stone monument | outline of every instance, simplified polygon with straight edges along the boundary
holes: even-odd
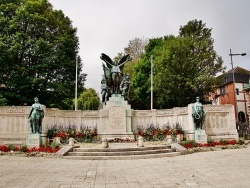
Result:
[[[128,103],[128,94],[130,85],[129,74],[123,74],[123,67],[126,62],[131,60],[130,56],[128,55],[123,56],[119,61],[113,61],[110,57],[103,53],[102,53],[100,58],[104,61],[103,65],[104,75],[101,83],[102,83],[101,90],[102,88],[102,99],[103,107],[100,111],[100,124],[98,128],[98,135],[100,139],[107,138],[120,138],[124,139],[129,137],[134,139],[134,135],[132,131],[132,112],[131,107]]]

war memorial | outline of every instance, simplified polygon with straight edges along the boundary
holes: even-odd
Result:
[[[35,98],[35,102],[32,107],[26,106],[4,106],[0,107],[0,144],[9,144],[35,146],[44,145],[47,141],[47,137],[46,133],[48,128],[57,125],[74,125],[78,130],[82,126],[87,126],[91,128],[97,127],[97,139],[99,140],[116,138],[125,139],[127,138],[137,140],[135,133],[138,127],[146,127],[152,125],[162,128],[167,125],[171,125],[180,124],[185,131],[185,136],[187,140],[194,140],[199,143],[206,143],[208,139],[214,140],[225,139],[234,139],[238,140],[238,134],[235,125],[234,109],[232,105],[202,105],[199,101],[199,97],[196,98],[196,102],[185,107],[176,107],[172,109],[133,110],[128,102],[128,93],[130,85],[130,81],[129,74],[123,73],[123,67],[126,62],[130,60],[129,54],[124,56],[118,61],[113,61],[107,54],[101,54],[102,65],[104,74],[101,83],[102,104],[100,109],[95,111],[67,110],[63,110],[52,108],[47,108],[39,103],[38,98]]]

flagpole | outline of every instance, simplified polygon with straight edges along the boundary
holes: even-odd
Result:
[[[78,54],[76,57],[76,74],[75,87],[75,112],[77,109],[77,70],[78,64],[77,66],[78,62]]]
[[[152,55],[151,56],[150,60],[151,58],[151,111],[153,108],[153,68]]]

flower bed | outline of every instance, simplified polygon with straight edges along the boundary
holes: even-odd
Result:
[[[63,126],[62,125],[58,126],[54,125],[52,128],[48,128],[47,131],[47,136],[49,139],[53,139],[55,137],[59,137],[62,139],[60,140],[62,143],[66,143],[67,142],[69,138],[74,138],[76,141],[81,142],[92,142],[97,135],[97,128],[90,128],[87,126],[82,126],[81,125],[80,130],[77,130],[76,126],[73,125]]]
[[[28,148],[28,147],[24,145],[25,146],[18,147],[11,145],[8,146],[4,145],[0,145],[0,150],[1,154],[26,154],[26,156],[36,156],[40,155],[44,153],[51,154],[55,153],[60,149],[58,145],[46,146],[42,146],[38,148],[36,147]]]
[[[245,142],[242,142],[240,139],[237,143],[237,141],[233,139],[234,140],[225,140],[221,139],[220,141],[215,141],[209,140],[208,143],[204,143],[204,144],[200,143],[196,143],[194,140],[183,141],[179,144],[188,149],[190,148],[201,147],[210,147],[223,146],[234,145],[239,144],[237,145],[241,145]]]
[[[169,124],[163,126],[163,128],[159,128],[158,126],[154,126],[153,124],[150,125],[145,127],[143,126],[138,126],[136,132],[137,137],[140,136],[141,136],[147,141],[161,141],[166,139],[167,137],[168,136],[175,137],[179,134],[184,134],[184,130],[183,130],[181,125],[178,123],[177,123],[171,127]]]

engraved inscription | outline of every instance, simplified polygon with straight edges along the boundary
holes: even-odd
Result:
[[[88,112],[83,112],[83,115],[86,116],[98,116],[98,111],[86,111]]]
[[[30,145],[38,145],[39,144],[39,140],[34,138],[29,138],[29,140],[28,141]]]
[[[22,114],[26,113],[25,112],[25,108],[12,107],[8,107],[7,109],[6,107],[6,113]]]
[[[125,108],[117,106],[112,106],[114,107],[111,107],[109,111],[110,127],[114,129],[120,129],[124,127],[125,125]]]
[[[166,116],[173,115],[173,109],[168,109],[170,110],[157,110],[156,113],[157,116]]]
[[[147,110],[143,111],[136,111],[136,115],[139,116],[152,116],[152,112],[150,111],[145,111]]]
[[[77,113],[74,111],[63,111],[62,114],[63,117],[77,117]]]

